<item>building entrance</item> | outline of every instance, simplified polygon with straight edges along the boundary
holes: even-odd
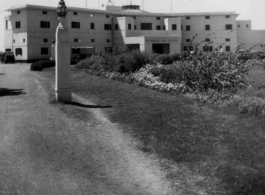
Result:
[[[154,53],[165,54],[169,54],[170,52],[170,44],[168,43],[166,44],[152,44],[152,50]]]

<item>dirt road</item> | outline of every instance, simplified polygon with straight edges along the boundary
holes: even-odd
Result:
[[[29,64],[8,65],[0,64],[0,194],[21,195],[81,195],[86,194],[96,195],[129,194],[146,195],[150,194],[159,195],[173,194],[163,172],[155,159],[147,156],[135,149],[138,143],[123,132],[119,125],[111,123],[105,116],[102,109],[94,109],[82,108],[84,112],[91,118],[90,122],[79,120],[66,114],[55,106],[49,103],[48,95],[39,81],[39,72],[29,72]],[[73,94],[75,101],[84,104],[93,104],[87,100]]]

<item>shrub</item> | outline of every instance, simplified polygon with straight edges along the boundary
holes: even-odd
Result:
[[[166,54],[162,54],[158,55],[155,59],[156,62],[162,64],[167,65],[168,64],[172,64],[173,62],[173,60],[170,55]]]
[[[91,67],[95,62],[96,61],[95,58],[91,57],[87,58],[79,62],[75,65],[76,68],[81,69],[87,69]]]
[[[53,60],[42,60],[35,62],[31,64],[30,70],[35,71],[42,71],[42,69],[52,67],[56,66],[55,65],[55,61]]]
[[[169,54],[169,55],[173,62],[176,61],[180,61],[181,57],[181,54],[176,53],[173,53]]]

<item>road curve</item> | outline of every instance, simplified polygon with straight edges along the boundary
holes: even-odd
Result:
[[[106,195],[165,195],[176,194],[171,191],[169,182],[166,181],[165,176],[156,159],[146,155],[136,149],[138,142],[125,134],[119,126],[110,122],[101,109],[90,109],[80,108],[91,118],[90,122],[79,120],[66,114],[57,107],[49,103],[48,94],[41,85],[39,72],[29,72],[29,64],[20,64],[10,65],[0,64],[0,194],[21,195]],[[85,104],[93,104],[88,100],[73,94],[75,101]]]

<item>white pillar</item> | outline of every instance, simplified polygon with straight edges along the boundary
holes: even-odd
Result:
[[[67,20],[64,18],[59,18],[60,23],[59,24],[56,30],[56,40],[55,49],[56,71],[55,90],[56,100],[62,102],[67,103],[71,102],[72,97],[71,96],[71,78],[70,57],[70,50],[69,37],[67,25]]]

